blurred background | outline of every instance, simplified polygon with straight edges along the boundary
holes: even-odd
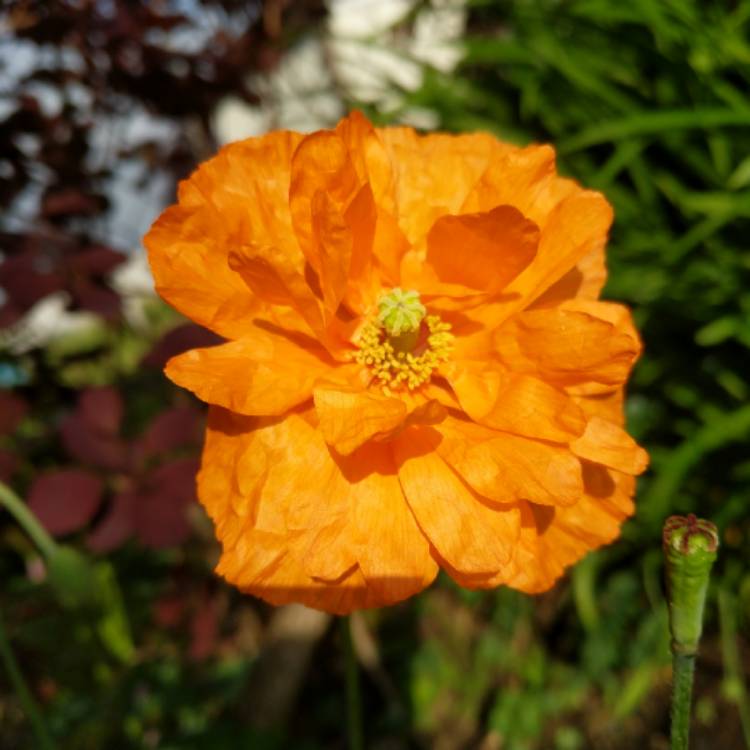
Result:
[[[670,663],[659,532],[666,515],[691,511],[717,522],[722,536],[696,685],[693,748],[750,748],[750,569],[750,1],[726,0],[260,0],[5,0],[0,11],[0,472],[52,535],[86,557],[88,596],[46,568],[37,548],[7,513],[0,516],[0,645],[9,643],[60,749],[111,748],[344,748],[342,648],[331,617],[297,607],[274,610],[225,586],[211,572],[218,555],[210,524],[195,501],[193,482],[201,442],[203,407],[163,378],[161,366],[172,355],[215,338],[182,319],[155,298],[140,238],[175,194],[176,183],[223,143],[281,127],[306,131],[328,126],[354,106],[380,124],[399,122],[425,129],[490,131],[513,143],[553,142],[561,171],[605,193],[615,208],[606,296],[632,305],[646,345],[627,401],[630,431],[651,451],[652,467],[639,483],[638,512],[615,545],[591,554],[549,593],[532,599],[508,590],[472,594],[441,578],[428,592],[397,607],[362,614],[354,620],[355,645],[362,666],[367,747],[503,750],[667,749]],[[4,669],[0,674],[0,749],[34,747],[18,695]]]

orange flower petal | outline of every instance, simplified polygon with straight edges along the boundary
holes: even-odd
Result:
[[[514,503],[523,499],[544,505],[567,506],[576,503],[581,497],[583,490],[581,463],[566,447],[553,445],[479,427],[471,422],[449,418],[437,428],[443,437],[437,451],[473,489],[482,496],[499,503]]]
[[[190,390],[202,400],[247,415],[267,415],[280,414],[310,398],[314,382],[331,371],[334,364],[314,341],[262,330],[256,327],[244,338],[214,347],[192,350],[173,358],[167,363],[166,374],[175,383]]]
[[[437,570],[427,542],[408,511],[388,449],[382,446],[377,454],[364,453],[346,458],[340,465],[334,462],[316,431],[301,416],[293,415],[283,420],[243,417],[213,406],[209,411],[206,443],[198,482],[199,498],[215,521],[223,552],[217,571],[235,585],[276,605],[296,601],[340,614],[359,608],[391,604],[419,591],[431,582]],[[359,569],[357,559],[367,574],[366,578]],[[327,502],[320,503],[321,491]]]
[[[532,145],[522,148],[508,147],[491,161],[482,175],[466,198],[460,213],[488,211],[498,205],[509,204],[514,206],[543,229],[552,213],[561,201],[580,190],[574,181],[557,176],[555,168],[555,151],[550,145]]]
[[[497,207],[488,212],[455,216],[443,216],[434,223],[427,236],[427,260],[442,283],[462,285],[473,290],[489,292],[499,292],[533,261],[539,238],[539,229],[534,223],[526,219],[517,209],[507,205]]]
[[[172,206],[161,215],[144,238],[157,291],[163,299],[196,322],[226,337],[240,336],[247,331],[260,306],[241,279],[228,266],[221,242],[214,239],[207,241],[206,237],[212,237],[214,218],[207,212],[181,206]]]
[[[541,380],[524,374],[508,373],[483,363],[465,362],[449,371],[446,375],[462,407],[472,419],[485,426],[526,437],[566,443],[582,434],[585,426],[585,420],[580,409],[568,395]]]
[[[607,272],[604,245],[602,244],[583,256],[575,266],[544,292],[532,303],[531,308],[555,306],[561,302],[575,298],[593,300],[598,298],[607,280]]]
[[[541,379],[559,386],[568,386],[586,383],[594,383],[610,387],[624,383],[640,351],[640,343],[629,319],[618,325],[588,312],[562,308],[527,310],[516,315],[495,333],[496,349],[505,364],[514,371],[532,374]]]
[[[495,574],[510,558],[518,531],[519,517],[517,509],[491,509],[482,503],[474,493],[465,486],[436,453],[441,437],[432,427],[411,427],[394,440],[394,450],[398,465],[399,479],[408,503],[420,527],[439,554],[457,575],[484,576]]]
[[[296,602],[337,615],[347,614],[355,610],[392,603],[378,601],[374,593],[367,585],[359,568],[355,568],[334,583],[328,583],[310,577],[299,558],[284,547],[288,541],[287,537],[253,531],[248,536],[248,544],[253,551],[252,556],[243,561],[228,551],[224,551],[215,571],[244,592],[254,595],[273,605],[278,606]],[[266,561],[265,566],[261,567],[260,560]]]
[[[604,248],[613,216],[612,208],[601,194],[588,191],[579,191],[563,199],[552,211],[543,227],[536,259],[524,272],[507,287],[506,292],[520,295],[515,309],[522,309],[535,300],[570,271],[582,259]]]
[[[315,387],[313,393],[320,430],[326,440],[339,454],[348,455],[372,439],[379,440],[390,439],[400,430],[411,425],[425,424],[429,425],[436,424],[443,420],[447,413],[443,405],[433,398],[428,398],[420,394],[409,398],[397,398],[384,395],[381,391],[364,389],[360,386],[347,384],[342,379],[338,382],[319,382]]]
[[[420,136],[411,128],[389,128],[376,130],[387,151],[394,173],[394,189],[398,223],[412,244],[421,242],[436,219],[447,213],[460,213],[466,197],[475,185],[491,161],[499,152],[509,148],[486,134],[468,134],[455,136],[443,134]]]
[[[298,312],[307,324],[311,332],[323,337],[326,331],[319,301],[315,297],[304,275],[304,259],[299,251],[293,253],[272,245],[261,245],[248,242],[237,246],[229,253],[228,262],[230,267],[256,297],[271,305],[287,306]]]
[[[406,404],[400,399],[387,397],[380,393],[342,385],[333,385],[322,383],[315,386],[313,394],[321,432],[326,441],[340,453],[346,455],[351,453],[372,438],[389,434],[403,422],[407,414]]]
[[[494,579],[480,583],[485,588],[503,583],[527,593],[540,593],[550,588],[568,567],[579,560],[592,550],[612,542],[618,537],[623,520],[633,513],[633,478],[600,466],[586,465],[584,469],[585,494],[580,502],[568,508],[554,508],[522,504],[521,530],[513,561]]]
[[[401,489],[394,460],[389,447],[381,444],[368,447],[340,461],[342,469],[351,482],[352,525],[351,532],[357,545],[357,556],[361,570],[376,598],[389,602],[404,599],[429,585],[437,574],[438,567],[430,552],[430,546],[416,522]]]
[[[333,315],[345,293],[352,260],[353,238],[352,233],[344,218],[344,213],[362,187],[361,181],[349,158],[345,144],[335,132],[319,131],[306,137],[297,148],[292,163],[292,178],[290,190],[290,206],[295,233],[303,253],[317,275],[328,314]]]
[[[264,137],[228,145],[214,158],[202,165],[179,189],[179,205],[168,208],[155,223],[144,239],[159,294],[176,308],[195,321],[229,338],[239,337],[246,331],[258,309],[258,304],[237,275],[228,266],[228,257],[239,237],[251,237],[260,244],[272,237],[274,243],[294,244],[286,196],[288,192],[291,156],[302,136],[287,132],[276,132]]]
[[[643,472],[648,464],[648,455],[621,427],[614,423],[594,415],[588,422],[584,433],[578,439],[571,443],[571,448],[576,455],[594,462],[599,463],[627,474],[637,475]]]

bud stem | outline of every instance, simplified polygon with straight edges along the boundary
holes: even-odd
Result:
[[[673,653],[673,681],[671,723],[671,750],[687,750],[689,743],[689,733],[693,683],[695,664],[695,654]]]

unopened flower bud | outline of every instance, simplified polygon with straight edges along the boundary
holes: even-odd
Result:
[[[663,542],[665,555],[670,615],[670,628],[675,652],[695,655],[702,632],[703,615],[711,568],[716,558],[719,544],[719,538],[716,526],[691,514],[686,517],[672,516],[666,521],[663,532]]]

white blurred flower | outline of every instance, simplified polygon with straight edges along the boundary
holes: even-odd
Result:
[[[423,108],[406,108],[404,95],[417,90],[423,85],[425,66],[432,67],[444,73],[452,71],[461,59],[460,41],[466,25],[466,0],[327,0],[329,15],[325,29],[311,33],[288,51],[272,74],[252,77],[248,86],[260,97],[261,105],[254,106],[233,97],[224,98],[213,114],[214,133],[221,143],[261,134],[275,128],[287,128],[305,132],[331,126],[343,115],[346,101],[368,103],[387,113],[394,113],[400,121],[430,130],[440,124],[437,112]]]
[[[156,295],[153,282],[145,251],[141,248],[132,251],[128,256],[126,261],[117,266],[109,277],[109,284],[117,292],[121,299],[123,315],[128,323],[135,329],[148,328],[148,321],[145,310],[147,305],[153,301]]]
[[[67,292],[59,291],[45,297],[32,306],[21,318],[12,325],[0,331],[0,345],[14,355],[20,355],[37,348],[45,346],[54,340],[73,334],[77,334],[96,328],[100,322],[99,316],[89,311],[71,311],[67,309],[71,297]]]
[[[271,75],[253,75],[249,81],[249,86],[260,98],[262,105],[250,105],[235,97],[225,97],[214,111],[212,119],[214,133],[221,144],[252,136],[260,135],[271,129],[288,129],[307,132],[327,127],[344,115],[344,104],[335,89],[335,83],[325,57],[325,51],[320,39],[311,35],[289,49]]]
[[[416,0],[327,0],[329,14],[328,31],[334,38],[367,38],[386,32],[405,18],[415,8]]]

